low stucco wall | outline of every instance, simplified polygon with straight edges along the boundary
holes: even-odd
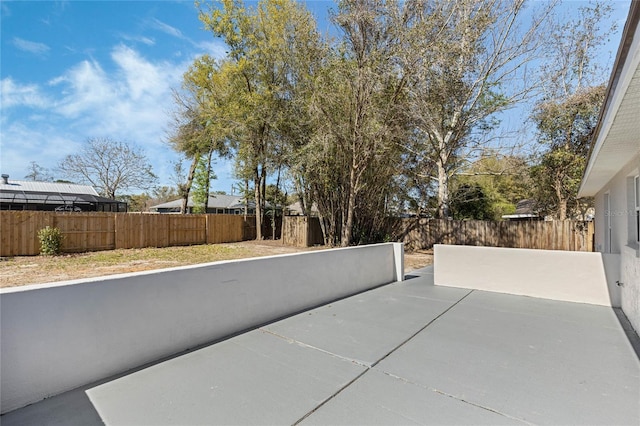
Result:
[[[263,324],[285,316],[381,285],[400,280],[403,276],[402,245],[398,243],[383,244],[209,264],[77,281],[0,290],[0,327],[1,409],[3,413],[56,394],[108,377],[162,358]]]
[[[636,332],[640,334],[640,249],[626,246],[622,247],[621,260],[621,279],[622,283],[621,292],[621,306],[626,315]]]
[[[619,255],[605,255],[599,253],[501,248],[466,246],[435,245],[434,250],[434,283],[438,285],[483,290],[542,298],[617,307],[620,307],[620,289],[615,282],[619,280],[620,260]]]

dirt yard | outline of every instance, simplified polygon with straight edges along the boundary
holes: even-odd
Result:
[[[323,247],[301,248],[285,246],[279,241],[269,241],[249,241],[234,243],[179,247],[155,248],[116,250],[77,254],[68,254],[53,257],[41,256],[26,256],[0,259],[0,287],[8,287],[51,282],[165,268],[224,260],[265,256],[323,249]],[[405,252],[405,273],[432,264],[432,252],[428,251]]]

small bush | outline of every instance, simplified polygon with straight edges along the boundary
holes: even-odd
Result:
[[[44,255],[56,255],[60,254],[62,245],[63,236],[59,228],[47,226],[38,231],[38,236],[40,243],[40,253]]]

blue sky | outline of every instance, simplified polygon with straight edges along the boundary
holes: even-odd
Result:
[[[134,143],[144,149],[161,184],[172,185],[172,163],[179,158],[165,142],[170,114],[173,108],[171,89],[180,87],[182,74],[197,56],[206,53],[216,56],[224,56],[225,46],[202,28],[193,1],[4,1],[0,2],[1,24],[1,53],[0,170],[17,180],[25,178],[30,161],[52,170],[55,178],[63,178],[54,169],[65,156],[77,152],[88,137],[105,137]],[[215,167],[218,177],[212,189],[230,191],[233,180],[231,163],[219,161]],[[629,6],[629,0],[612,2],[616,10],[612,19],[621,22],[611,43],[614,56]],[[323,20],[320,29],[326,31],[325,11],[334,5],[329,1],[308,1],[307,5]],[[583,2],[568,3],[569,10]]]

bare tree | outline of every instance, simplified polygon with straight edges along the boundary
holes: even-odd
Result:
[[[116,192],[135,188],[145,190],[152,187],[157,178],[143,151],[134,145],[108,138],[89,138],[78,154],[69,155],[62,160],[58,167],[62,175],[72,180],[89,184],[96,188],[101,195],[111,198],[116,198]]]
[[[31,161],[28,169],[29,173],[23,178],[30,180],[35,181],[47,182],[53,180],[53,178],[47,168],[41,166],[34,161]]]

